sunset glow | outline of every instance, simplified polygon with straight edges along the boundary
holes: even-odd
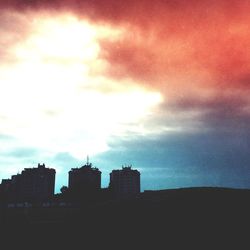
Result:
[[[58,186],[64,182],[68,170],[83,161],[88,153],[104,173],[125,163],[135,164],[145,175],[144,188],[169,187],[200,185],[250,187],[249,168],[249,157],[250,119],[249,114],[250,28],[250,2],[246,0],[191,1],[179,0],[159,1],[153,2],[148,0],[134,1],[107,0],[103,1],[58,0],[52,1],[37,1],[12,0],[0,2],[0,147],[1,151],[0,164],[9,168],[0,168],[0,174],[4,176],[9,175],[10,169],[15,170],[40,161],[44,161],[54,166],[60,173]],[[162,176],[159,184],[154,176]]]
[[[8,119],[1,123],[1,133],[12,134],[24,143],[37,147],[45,148],[50,151],[67,151],[80,159],[87,153],[93,155],[103,151],[108,150],[107,141],[112,134],[118,134],[129,129],[127,124],[139,122],[146,117],[151,108],[160,103],[162,99],[160,93],[150,92],[145,89],[134,86],[132,81],[123,82],[131,87],[127,89],[117,87],[115,91],[107,94],[99,91],[98,86],[104,85],[116,85],[116,82],[90,73],[91,70],[102,71],[102,65],[106,63],[101,61],[99,40],[114,34],[113,40],[118,32],[109,28],[104,28],[92,25],[68,15],[56,17],[43,19],[43,16],[35,18],[32,24],[31,33],[21,42],[12,48],[12,52],[15,59],[15,63],[4,68],[1,74],[2,83],[0,103],[1,114]],[[95,87],[97,81],[99,84]]]

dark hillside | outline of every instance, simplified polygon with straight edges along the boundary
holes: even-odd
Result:
[[[50,249],[53,245],[59,247],[72,246],[67,249],[79,249],[75,246],[98,246],[120,249],[120,247],[138,246],[142,247],[147,246],[156,247],[162,244],[166,246],[197,245],[201,247],[208,246],[212,247],[219,243],[221,249],[230,246],[238,247],[243,244],[248,244],[250,232],[250,190],[211,188],[190,188],[171,190],[149,191],[142,193],[137,199],[103,201],[99,203],[83,204],[73,207],[51,208],[9,209],[2,209],[1,220],[2,237],[9,245],[18,243],[27,246],[44,245],[45,249]]]

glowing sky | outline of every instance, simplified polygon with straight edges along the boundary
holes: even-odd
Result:
[[[116,0],[72,0],[38,1],[10,0],[0,2],[0,178],[7,178],[26,167],[35,167],[39,161],[57,170],[56,188],[57,192],[63,184],[67,184],[68,172],[71,168],[81,166],[89,154],[91,160],[102,172],[102,186],[108,186],[109,171],[130,163],[142,173],[142,189],[153,189],[192,186],[207,186],[250,187],[250,101],[249,97],[250,91],[250,0],[205,0],[201,1],[189,0],[126,1]]]

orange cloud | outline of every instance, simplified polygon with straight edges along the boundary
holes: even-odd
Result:
[[[83,1],[77,0],[52,1],[46,0],[42,1],[34,0],[29,2],[20,0],[11,0],[0,4],[2,9],[13,9],[17,11],[32,12],[44,11],[49,13],[58,12],[71,12],[80,19],[84,19],[101,26],[109,25],[111,27],[124,30],[119,39],[105,38],[100,43],[100,58],[105,64],[105,70],[100,72],[93,70],[93,74],[101,74],[108,78],[114,79],[122,84],[124,79],[128,79],[147,88],[157,88],[164,94],[168,109],[174,103],[181,108],[177,103],[184,103],[188,100],[196,102],[204,97],[208,103],[217,102],[218,98],[228,96],[221,105],[227,106],[233,92],[236,97],[247,100],[249,91],[250,49],[249,45],[250,39],[249,17],[250,5],[249,0],[206,0],[202,1],[190,0],[161,0],[153,2],[149,0],[136,1],[132,0],[123,1],[119,0],[87,0]],[[244,105],[244,109],[248,109],[248,102]],[[204,105],[200,104],[200,109],[204,110]],[[232,103],[237,107],[237,102]]]

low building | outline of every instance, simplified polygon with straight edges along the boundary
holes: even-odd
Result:
[[[0,202],[4,202],[8,201],[11,193],[12,185],[11,179],[2,179],[2,181],[0,185]]]

